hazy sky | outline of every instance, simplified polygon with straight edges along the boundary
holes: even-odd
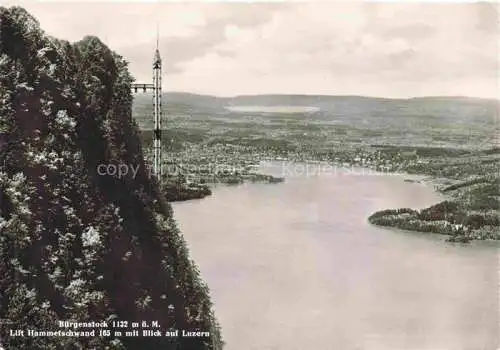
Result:
[[[151,80],[151,64],[155,46],[156,22],[160,25],[160,48],[164,63],[164,89],[227,96],[239,94],[280,93],[361,95],[395,97],[434,95],[462,95],[484,97],[498,97],[499,23],[499,7],[491,3],[437,3],[395,2],[388,3],[346,2],[287,2],[273,3],[197,2],[183,3],[149,2],[141,3],[119,2],[64,2],[56,3],[25,1],[22,5],[34,15],[49,34],[73,41],[89,34],[96,35],[129,61],[132,74],[141,82]],[[4,5],[19,4],[19,1],[1,0]]]

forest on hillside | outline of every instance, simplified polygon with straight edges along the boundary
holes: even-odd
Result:
[[[0,319],[7,321],[0,323],[1,344],[6,349],[221,349],[222,345],[219,327],[213,312],[208,288],[201,278],[172,215],[172,209],[162,194],[158,184],[147,173],[137,126],[132,117],[131,77],[124,59],[104,45],[98,38],[90,36],[72,44],[46,35],[36,19],[20,7],[0,8]],[[157,322],[161,331],[181,330],[209,332],[209,336],[199,337],[87,337],[49,337],[9,336],[9,330],[57,331],[60,319],[82,322],[118,320]],[[100,164],[125,164],[138,166],[137,176],[114,177],[101,175],[96,170]]]

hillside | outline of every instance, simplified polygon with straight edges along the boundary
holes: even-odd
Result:
[[[200,277],[196,265],[190,260],[186,244],[174,221],[171,208],[160,193],[159,185],[147,173],[137,126],[132,117],[131,77],[124,60],[95,37],[86,37],[80,41],[71,43],[49,37],[40,29],[38,21],[20,7],[0,8],[0,318],[9,321],[0,323],[1,344],[7,349],[218,349],[222,347],[218,326],[213,313],[208,289]],[[81,322],[122,320],[127,321],[158,321],[161,331],[174,329],[210,332],[209,337],[163,337],[159,338],[129,337],[33,337],[9,336],[9,329],[48,331],[66,330],[58,327],[57,320],[69,320]],[[130,174],[120,178],[98,172],[100,165],[118,166],[123,164],[138,167],[136,177]]]
[[[491,149],[477,152],[451,153],[446,153],[438,149],[420,159],[419,163],[408,164],[404,169],[409,172],[429,175],[439,180],[438,190],[448,198],[444,201],[419,211],[406,208],[383,210],[375,213],[368,218],[370,222],[377,225],[395,227],[406,230],[437,233],[449,235],[448,240],[452,241],[467,242],[474,239],[500,239],[500,213],[500,181],[498,170],[500,163],[500,148],[492,148]]]

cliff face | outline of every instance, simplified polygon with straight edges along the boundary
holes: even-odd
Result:
[[[219,330],[212,311],[207,287],[201,280],[196,266],[190,261],[185,243],[173,220],[171,208],[162,197],[144,162],[137,126],[131,116],[131,81],[126,62],[95,37],[87,37],[73,44],[46,36],[33,17],[20,7],[0,8],[0,318],[9,320],[0,324],[2,346],[8,349],[219,349],[221,345]],[[161,330],[176,329],[208,331],[212,336],[201,338],[130,338],[17,337],[9,336],[8,329],[57,331],[57,320],[100,321],[113,319],[131,321],[158,321]],[[138,170],[134,177],[131,171],[120,178],[99,173],[100,165],[128,166]]]

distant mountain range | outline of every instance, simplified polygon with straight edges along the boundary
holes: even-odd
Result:
[[[332,103],[337,103],[362,104],[367,106],[385,104],[429,103],[445,105],[464,105],[468,106],[475,105],[490,105],[498,107],[500,101],[495,99],[486,99],[473,97],[455,96],[440,96],[418,97],[406,99],[399,99],[348,95],[344,96],[324,95],[298,95],[276,94],[248,95],[240,95],[232,97],[220,97],[209,95],[205,95],[182,92],[169,92],[163,94],[166,101],[191,105],[202,105],[206,107],[220,107],[242,105],[250,105],[273,106],[281,105],[300,106],[331,107]]]
[[[356,96],[299,95],[245,95],[233,97],[219,97],[178,92],[168,92],[163,95],[164,107],[165,111],[206,113],[208,117],[214,113],[230,113],[238,116],[238,112],[229,112],[226,107],[243,106],[300,106],[315,107],[319,110],[311,114],[311,118],[334,119],[351,117],[357,119],[363,119],[375,117],[391,118],[410,117],[418,119],[423,118],[432,118],[443,123],[485,123],[490,127],[498,127],[500,104],[500,100],[465,97],[421,97],[406,99],[395,99],[374,97]],[[143,108],[150,109],[151,102],[151,95],[136,94],[134,104],[134,112],[137,116]]]

